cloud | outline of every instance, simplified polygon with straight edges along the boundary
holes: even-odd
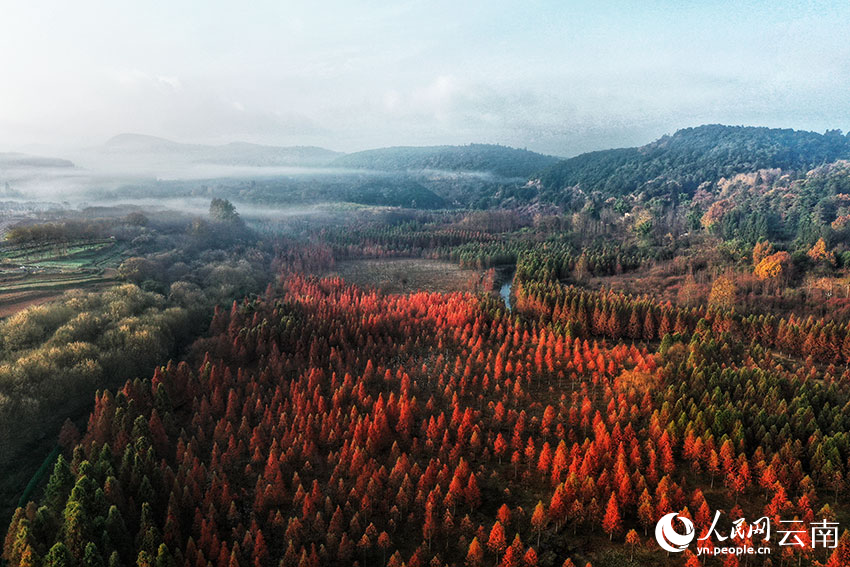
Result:
[[[182,85],[179,77],[175,76],[157,75],[133,68],[134,69],[120,69],[114,72],[114,77],[116,82],[124,87],[141,89],[150,88],[163,89],[177,91],[182,89]]]
[[[179,77],[173,76],[157,76],[156,78],[159,83],[166,85],[170,87],[175,90],[180,90],[182,87]]]
[[[331,0],[329,5],[258,0],[246,8],[196,0],[142,8],[89,0],[72,3],[47,2],[11,3],[0,22],[0,61],[5,86],[0,91],[0,141],[6,143],[99,142],[119,132],[135,131],[199,142],[246,141],[287,144],[308,143],[349,151],[382,145],[490,142],[509,144],[559,154],[646,142],[663,133],[704,122],[746,123],[813,129],[848,128],[846,109],[850,103],[850,49],[842,26],[850,17],[850,3],[819,2],[817,11],[788,3],[649,3],[535,2],[532,8],[520,4],[449,0],[355,3]]]
[[[429,84],[422,88],[415,89],[411,96],[411,101],[413,105],[421,106],[432,109],[438,112],[452,106],[456,98],[463,95],[457,81],[450,75],[442,75],[437,77]]]
[[[114,124],[120,124],[122,130],[198,142],[227,142],[237,140],[246,140],[261,143],[296,143],[300,140],[327,134],[327,130],[302,113],[269,108],[265,105],[249,102],[233,96],[238,89],[215,89],[205,82],[194,79],[185,81],[178,76],[161,74],[135,69],[122,69],[114,73],[114,89],[110,96],[113,103],[120,102],[121,107],[134,109],[131,117],[118,109],[114,110]]]

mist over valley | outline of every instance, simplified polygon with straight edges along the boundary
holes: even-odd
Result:
[[[0,23],[0,567],[850,567],[850,50],[847,0],[719,2],[389,1],[114,2],[6,0]]]

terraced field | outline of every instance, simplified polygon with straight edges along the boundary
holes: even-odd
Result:
[[[105,286],[115,282],[116,268],[120,262],[124,251],[123,247],[111,239],[27,245],[0,245],[0,317],[6,317],[27,306],[46,302],[59,296],[67,290],[84,288],[89,289]]]

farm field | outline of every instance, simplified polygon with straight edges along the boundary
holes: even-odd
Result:
[[[75,289],[93,290],[102,288],[116,282],[116,269],[122,258],[123,247],[111,239],[91,241],[81,241],[60,244],[52,243],[25,246],[6,244],[0,247],[0,317],[5,317],[29,306],[43,303],[61,296],[64,292]]]

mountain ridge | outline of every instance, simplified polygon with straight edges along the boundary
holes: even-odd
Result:
[[[76,165],[70,160],[59,158],[41,156],[17,152],[0,152],[0,167],[5,167],[20,168],[24,167],[47,168],[72,168]]]
[[[385,171],[414,171],[433,170],[459,172],[485,172],[508,178],[525,178],[557,162],[558,158],[523,149],[495,144],[472,143],[465,145],[406,146],[393,146],[366,150],[346,154],[335,159],[331,165],[338,167],[356,169],[369,169]]]
[[[703,182],[715,182],[721,178],[761,169],[808,170],[821,165],[850,157],[850,137],[833,130],[820,134],[811,131],[762,127],[709,124],[679,130],[642,146],[593,151],[560,161],[532,180],[539,182],[542,196],[554,201],[569,188],[577,188],[586,193],[598,192],[607,197],[646,192],[652,197],[675,189],[692,195]]]
[[[135,154],[166,154],[167,159],[181,158],[185,161],[225,165],[261,166],[323,166],[342,154],[328,149],[315,146],[272,146],[239,141],[216,145],[183,143],[160,137],[134,133],[123,133],[112,137],[99,147],[94,148],[95,152],[109,155],[134,153]]]

